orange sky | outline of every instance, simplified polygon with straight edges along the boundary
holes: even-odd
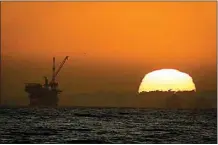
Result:
[[[72,90],[79,93],[83,92],[87,93],[91,92],[106,91],[122,91],[124,92],[133,91],[137,92],[138,87],[143,76],[147,73],[156,69],[165,68],[174,68],[190,74],[193,78],[197,88],[201,90],[212,90],[216,89],[216,2],[2,2],[1,33],[1,37],[3,80],[5,89],[9,86],[16,88],[23,89],[23,81],[41,81],[41,77],[45,74],[50,75],[51,71],[51,60],[54,55],[60,62],[65,55],[69,55],[70,59],[60,74],[59,78],[63,88],[70,94]],[[15,87],[14,81],[8,78],[14,78],[19,87]],[[13,74],[13,69],[21,73]],[[24,74],[25,79],[18,79]]]

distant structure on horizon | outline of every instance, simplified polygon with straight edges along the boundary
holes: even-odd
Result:
[[[43,107],[54,107],[58,106],[59,99],[58,96],[62,91],[58,89],[58,83],[56,82],[56,78],[61,69],[65,63],[69,56],[66,56],[62,62],[56,72],[55,67],[55,57],[53,57],[52,80],[49,82],[47,77],[44,77],[45,81],[45,82],[43,85],[39,83],[26,83],[25,86],[25,93],[26,91],[29,95],[29,106],[36,107],[42,106]]]
[[[140,94],[154,94],[154,93],[158,94],[162,93],[163,94],[185,94],[196,93],[196,91],[195,90],[185,91],[173,91],[170,89],[167,91],[162,91],[158,90],[154,91],[147,91],[149,92],[144,91],[139,93]]]
[[[143,92],[138,95],[144,97],[145,97],[147,103],[150,102],[154,104],[155,107],[155,104],[155,103],[158,104],[163,107],[166,108],[178,108],[176,109],[183,108],[207,108],[214,105],[210,104],[212,105],[199,105],[200,101],[199,100],[206,97],[204,97],[199,94],[194,90],[190,91],[179,91],[175,92],[170,90],[166,91],[160,91],[156,90],[158,91]],[[208,102],[209,100],[210,99],[206,99],[205,102]],[[155,100],[159,100],[159,102],[156,102],[155,101]],[[156,106],[157,108],[158,106],[158,105]],[[153,103],[152,101],[153,99]]]

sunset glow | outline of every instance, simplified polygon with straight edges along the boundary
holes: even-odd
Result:
[[[25,1],[20,2],[12,1],[8,2],[4,1],[1,5],[1,92],[0,104],[25,105],[29,103],[29,99],[24,89],[24,83],[44,83],[44,75],[51,81],[52,71],[52,58],[55,57],[57,62],[56,69],[65,56],[71,56],[58,76],[57,81],[61,90],[63,91],[59,99],[59,105],[68,106],[91,106],[124,107],[149,107],[165,107],[169,100],[161,95],[157,98],[155,93],[147,93],[156,97],[144,97],[137,92],[154,90],[158,89],[165,90],[176,88],[185,89],[197,88],[196,95],[189,100],[183,99],[183,106],[195,108],[217,106],[217,51],[216,47],[217,37],[216,33],[217,27],[216,15],[217,5],[216,1],[212,2],[187,2],[183,1],[175,2],[172,1],[164,2],[151,1],[147,2],[125,2],[111,1],[106,2],[94,1],[78,2],[66,1],[62,2],[40,1],[29,2]],[[179,78],[175,77],[172,83],[176,83],[176,85],[159,84],[163,75],[150,80],[149,73],[155,70],[167,68],[174,68],[189,74],[183,81],[190,82],[189,85],[177,85],[183,83]],[[186,97],[186,92],[181,95]],[[156,82],[156,86],[151,86]],[[166,83],[164,80],[160,83]]]
[[[160,69],[162,70],[157,70],[149,73],[146,75],[145,76],[142,81],[139,88],[139,93],[143,92],[158,91],[168,91],[170,90],[175,92],[178,91],[191,91],[196,90],[195,85],[193,82],[192,78],[187,74],[174,69]]]

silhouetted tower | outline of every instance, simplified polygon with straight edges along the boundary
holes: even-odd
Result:
[[[61,69],[65,63],[69,56],[66,56],[62,62],[61,63],[59,67],[55,73],[55,57],[53,57],[53,70],[52,68],[53,71],[52,76],[52,80],[50,82],[51,89],[56,89],[58,87],[58,83],[56,82],[56,78]]]

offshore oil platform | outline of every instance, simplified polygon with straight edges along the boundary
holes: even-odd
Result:
[[[53,57],[52,77],[52,78],[50,82],[49,82],[47,77],[44,77],[45,81],[45,83],[44,84],[36,83],[26,83],[25,86],[25,93],[26,91],[29,95],[29,106],[38,107],[40,106],[45,107],[54,107],[58,106],[59,99],[58,96],[62,91],[58,89],[58,83],[56,82],[56,78],[61,69],[65,63],[69,56],[66,56],[62,62],[61,63],[59,67],[56,72],[55,63],[55,57]]]

